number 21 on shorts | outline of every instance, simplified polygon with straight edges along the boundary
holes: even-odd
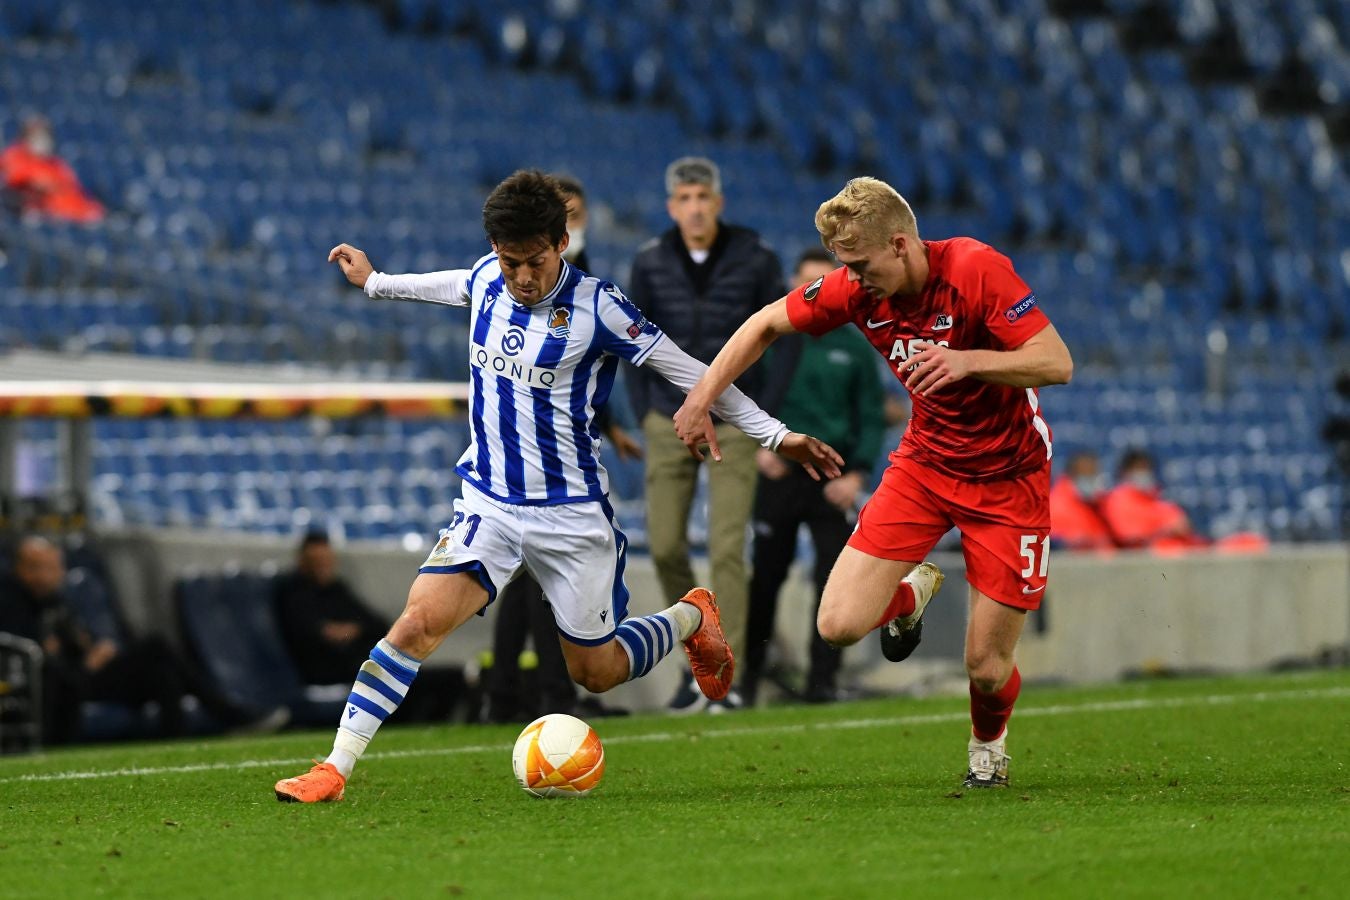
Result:
[[[1020,537],[1020,556],[1026,561],[1026,565],[1020,574],[1023,579],[1035,577],[1042,578],[1047,577],[1049,564],[1049,534],[1043,537],[1033,534],[1025,534]]]
[[[454,533],[461,524],[465,525],[465,529],[462,535],[457,535],[459,542],[465,547],[470,547],[481,520],[481,516],[477,514],[471,514],[466,517],[462,511],[456,511],[448,528],[449,533]]]

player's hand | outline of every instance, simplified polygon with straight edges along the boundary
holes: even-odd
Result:
[[[606,433],[614,447],[616,453],[620,460],[640,460],[644,458],[644,447],[624,429],[616,424],[611,424]]]
[[[701,447],[706,444],[713,459],[720,462],[722,458],[708,407],[686,396],[685,402],[676,412],[673,417],[676,434],[686,446],[693,457],[701,461],[705,459]]]
[[[825,484],[822,490],[824,498],[832,505],[843,512],[847,512],[854,508],[864,485],[863,476],[857,472],[850,472],[832,480]]]
[[[840,475],[843,459],[832,447],[816,438],[795,432],[789,432],[780,443],[776,452],[781,455],[798,462],[813,480],[821,481],[821,474],[828,478],[835,478]]]
[[[373,268],[364,252],[346,243],[342,243],[333,248],[328,255],[328,262],[337,262],[349,282],[358,287],[364,289],[367,279],[374,272]]]
[[[910,358],[912,371],[905,380],[906,387],[914,394],[925,395],[967,377],[969,370],[964,352],[929,342],[915,342],[916,352]]]
[[[787,462],[775,452],[761,448],[757,453],[756,458],[757,466],[761,475],[770,480],[779,480],[786,477],[791,470]]]

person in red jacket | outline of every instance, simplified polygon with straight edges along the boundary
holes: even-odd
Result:
[[[18,140],[0,153],[0,179],[6,189],[16,195],[23,213],[82,223],[99,222],[105,215],[104,207],[86,193],[70,165],[55,154],[54,140],[50,126],[45,118],[34,116],[25,121]]]
[[[1120,547],[1164,549],[1207,543],[1195,534],[1188,516],[1182,507],[1163,498],[1152,456],[1143,449],[1131,449],[1125,453],[1118,468],[1117,484],[1101,501],[1102,515]]]
[[[1090,452],[1081,452],[1070,457],[1064,473],[1051,488],[1049,497],[1052,543],[1070,550],[1095,550],[1115,547],[1112,534],[1100,510],[1100,501],[1105,487],[1097,455]]]

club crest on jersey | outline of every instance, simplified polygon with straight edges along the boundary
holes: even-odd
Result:
[[[1034,293],[1031,293],[1006,310],[1004,314],[1007,321],[1014,322],[1021,318],[1024,314],[1036,306],[1037,299]]]
[[[938,314],[935,319],[931,327],[930,331],[939,331],[948,330],[953,327],[953,318],[948,314]]]
[[[570,331],[570,309],[563,307],[552,307],[549,321],[549,332],[552,337],[561,339],[569,337]]]
[[[823,285],[824,278],[822,276],[809,285],[805,290],[803,294],[803,299],[807,302],[814,301],[820,290]]]

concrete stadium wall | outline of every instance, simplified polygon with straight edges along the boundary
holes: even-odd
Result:
[[[1350,546],[1339,544],[1278,547],[1264,554],[1235,556],[1204,553],[1171,558],[1131,553],[1104,556],[1056,554],[1043,611],[1032,615],[1019,648],[1019,663],[1026,678],[1084,682],[1110,681],[1132,671],[1256,671],[1284,661],[1311,660],[1327,649],[1350,646]],[[101,539],[134,629],[176,634],[171,595],[172,580],[185,572],[290,565],[295,547],[276,538],[166,530],[106,534]],[[878,690],[962,690],[961,653],[965,616],[964,566],[958,554],[933,557],[949,576],[944,591],[925,619],[924,645],[904,666],[885,663],[872,637],[846,652],[845,680]],[[343,573],[372,606],[392,618],[399,612],[423,554],[387,546],[353,545],[340,549]],[[814,627],[814,590],[798,566],[781,597],[774,654],[790,665],[805,666],[807,638]],[[660,707],[675,691],[678,668],[667,662],[646,678],[617,688],[605,700],[639,709]],[[649,558],[636,555],[627,566],[631,613],[644,614],[665,607]],[[433,661],[468,662],[491,644],[490,617],[474,619],[438,649]]]

